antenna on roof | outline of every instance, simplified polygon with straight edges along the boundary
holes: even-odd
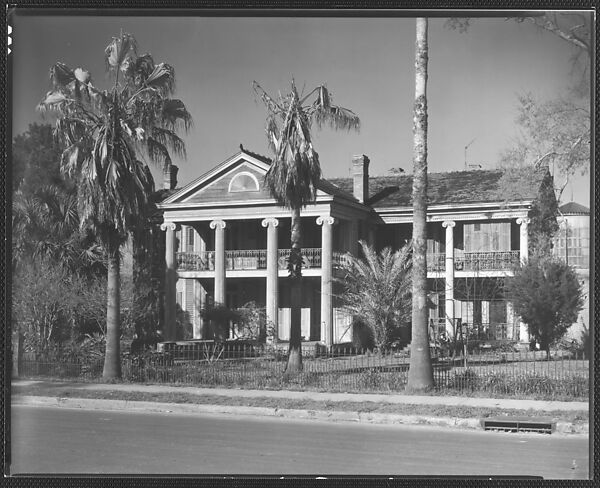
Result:
[[[474,142],[476,138],[473,138],[464,148],[464,168],[466,171],[468,167],[467,162],[467,150],[470,145]]]

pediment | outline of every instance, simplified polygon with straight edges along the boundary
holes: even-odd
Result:
[[[264,176],[268,170],[269,164],[245,153],[241,152],[200,177],[176,192],[163,202],[163,204],[173,204],[218,203],[233,201],[261,200],[270,199],[269,191],[264,185]]]
[[[168,206],[172,204],[184,205],[209,204],[220,204],[232,202],[242,202],[265,201],[274,202],[264,182],[264,177],[270,166],[270,163],[245,152],[241,151],[184,187],[177,191],[162,202],[161,207]],[[317,198],[333,194],[330,187],[324,184],[322,189],[317,189]]]

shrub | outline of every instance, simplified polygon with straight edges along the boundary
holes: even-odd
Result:
[[[375,369],[368,369],[359,374],[358,385],[360,389],[366,389],[368,390],[377,389],[381,386],[382,382],[382,377],[380,372]]]

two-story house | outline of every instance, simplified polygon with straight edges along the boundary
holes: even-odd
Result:
[[[159,206],[163,213],[162,229],[166,232],[165,340],[173,340],[176,303],[187,312],[193,324],[194,338],[207,337],[208,332],[198,312],[209,300],[236,308],[252,300],[265,306],[267,317],[279,342],[289,339],[290,315],[290,289],[287,282],[286,261],[290,246],[290,211],[277,205],[262,181],[270,165],[268,158],[244,149],[187,185],[173,192]],[[428,199],[428,270],[432,332],[453,331],[458,320],[489,338],[504,338],[527,341],[526,328],[515,320],[510,302],[503,297],[501,280],[510,274],[514,262],[527,257],[529,212],[548,173],[543,171],[527,182],[528,188],[518,201],[506,201],[499,188],[500,171],[477,170],[429,174]],[[408,175],[369,177],[369,159],[364,155],[352,159],[352,178],[321,179],[315,201],[302,210],[304,268],[303,273],[302,335],[304,340],[321,341],[328,345],[352,340],[351,320],[340,310],[333,279],[343,262],[345,252],[357,255],[359,239],[363,239],[380,249],[386,246],[397,248],[410,241],[412,229],[412,177]]]

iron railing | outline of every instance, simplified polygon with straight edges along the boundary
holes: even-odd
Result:
[[[445,253],[431,253],[427,255],[427,272],[443,272],[445,269],[445,260],[446,256]]]
[[[455,330],[456,336],[462,340],[495,341],[511,340],[515,339],[515,330],[518,324],[514,323],[498,322],[484,323],[462,322],[461,319],[454,319],[455,323],[452,332]],[[446,322],[446,318],[440,318],[436,319],[430,319],[429,323],[430,327],[431,340],[436,342],[440,340],[449,340]]]
[[[225,251],[226,270],[259,270],[266,269],[267,265],[267,251],[262,249],[255,249],[251,250],[229,250]],[[182,271],[214,271],[215,267],[215,251],[205,251],[201,252],[177,252],[177,268]],[[304,260],[303,265],[305,269],[321,268],[322,264],[321,255],[321,248],[303,248],[302,252]],[[291,252],[290,249],[280,249],[278,252],[278,265],[279,269],[287,269],[287,261]],[[338,267],[344,265],[348,259],[345,253],[333,251],[333,266]]]
[[[519,251],[498,251],[496,252],[466,252],[455,255],[454,260],[455,271],[499,271],[510,270],[513,266],[519,262]]]
[[[454,266],[456,271],[497,271],[510,270],[519,260],[519,251],[500,251],[496,252],[480,252],[456,253],[454,257]],[[428,272],[445,272],[445,265],[446,258],[445,253],[431,253],[427,255],[427,264]]]

